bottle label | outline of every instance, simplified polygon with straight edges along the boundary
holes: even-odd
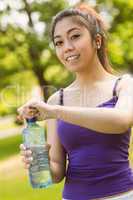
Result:
[[[42,146],[36,145],[38,146],[34,146],[30,147],[30,148],[32,152],[32,154],[33,160],[30,167],[31,172],[33,173],[46,170],[49,170],[49,163],[48,154],[48,150],[45,149],[44,146],[40,145]]]

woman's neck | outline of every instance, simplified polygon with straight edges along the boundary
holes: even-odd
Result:
[[[99,83],[105,80],[105,79],[109,79],[108,80],[113,78],[115,76],[110,74],[103,68],[103,66],[98,62],[97,64],[93,64],[90,68],[90,65],[87,69],[87,70],[80,72],[76,73],[76,77],[75,84],[80,87],[85,87],[90,85],[90,87],[95,86]]]

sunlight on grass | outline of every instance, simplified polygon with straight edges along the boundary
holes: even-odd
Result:
[[[6,159],[11,156],[17,153],[19,153],[19,146],[21,142],[22,144],[22,139],[21,135],[14,135],[16,136],[12,136],[7,138],[0,139],[0,160]]]
[[[7,123],[6,125],[1,123],[0,126],[0,130],[1,132],[7,130],[8,129],[17,128],[18,126],[14,123]]]
[[[54,185],[46,189],[32,189],[29,183],[28,175],[27,170],[24,169],[21,160],[20,156],[17,155],[10,158],[9,159],[2,162],[1,160],[0,165],[0,194],[1,200],[47,200],[61,200],[61,195],[62,191],[63,183],[58,184],[54,184]]]

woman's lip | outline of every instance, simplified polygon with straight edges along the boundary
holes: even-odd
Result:
[[[75,60],[79,58],[80,54],[76,55],[77,54],[73,55],[67,56],[65,60],[67,61],[71,61]],[[68,59],[72,57],[76,57],[76,58],[68,60]]]

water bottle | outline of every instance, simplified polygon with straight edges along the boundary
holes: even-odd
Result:
[[[27,119],[27,126],[23,131],[23,142],[26,147],[26,149],[30,149],[32,152],[33,161],[31,163],[29,169],[29,176],[30,182],[33,188],[45,188],[51,185],[52,185],[52,179],[50,171],[48,155],[48,150],[46,150],[44,146],[46,141],[45,137],[44,128],[40,126],[40,125],[36,123],[36,119],[34,118],[30,119]]]

